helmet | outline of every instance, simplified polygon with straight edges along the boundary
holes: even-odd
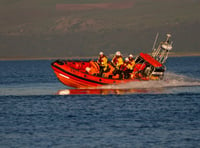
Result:
[[[127,56],[125,59],[125,62],[128,62],[129,60],[129,58]]]
[[[99,53],[100,56],[105,54],[102,52]]]
[[[131,54],[130,53],[129,58],[133,58],[133,55]]]
[[[121,55],[120,51],[117,51],[116,54],[116,56],[121,56]]]

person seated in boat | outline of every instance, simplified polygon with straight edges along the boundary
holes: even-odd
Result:
[[[103,52],[100,52],[99,54],[99,58],[98,58],[97,62],[99,65],[100,69],[99,73],[99,76],[102,76],[103,73],[108,71],[109,67],[108,69],[108,58],[105,56]]]
[[[111,61],[114,66],[119,69],[120,67],[123,63],[123,59],[120,51],[118,51],[114,54],[116,55],[112,58],[112,61]]]
[[[135,61],[132,54],[130,54],[128,58],[131,65],[131,69],[132,71],[135,65]]]
[[[113,57],[111,62],[115,69],[113,72],[113,75],[119,74],[120,75],[119,77],[121,80],[122,76],[122,71],[120,69],[121,65],[124,63],[123,60],[122,56],[120,51],[118,51],[114,54],[116,55]]]
[[[131,62],[130,62],[128,57],[126,58],[125,59],[124,63],[120,68],[124,77],[124,79],[126,79],[130,78],[130,73],[133,71]]]

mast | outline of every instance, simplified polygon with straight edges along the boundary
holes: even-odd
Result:
[[[157,33],[155,38],[154,43],[152,49],[152,56],[155,50],[156,50],[155,47],[159,34],[160,33]]]
[[[168,57],[169,51],[173,50],[172,49],[172,43],[174,42],[170,41],[171,35],[172,34],[166,34],[166,40],[161,42],[160,43],[157,49],[153,49],[152,56],[153,57],[158,61],[163,64],[164,62],[165,64],[165,62]],[[156,40],[155,40],[154,45],[155,47],[155,41],[156,43],[157,37],[156,35]]]

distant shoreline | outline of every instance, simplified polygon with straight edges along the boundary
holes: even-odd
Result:
[[[13,61],[28,60],[49,60],[64,59],[95,59],[99,56],[97,55],[98,56],[84,57],[79,57],[75,56],[71,57],[39,57],[41,58],[35,57],[31,57],[27,58],[29,57],[25,58],[26,57],[22,58],[23,57],[19,58],[18,57],[12,58],[0,58],[0,61]],[[200,56],[200,53],[173,53],[168,56],[170,57],[187,57]]]
[[[196,56],[200,56],[200,53],[173,53],[168,56],[170,57],[187,57]]]

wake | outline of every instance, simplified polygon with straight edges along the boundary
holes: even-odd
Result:
[[[132,82],[115,85],[107,85],[100,87],[96,88],[78,89],[70,89],[60,90],[55,94],[60,95],[78,95],[91,94],[96,95],[101,94],[99,95],[118,94],[134,94],[138,93],[147,94],[163,94],[168,93],[166,94],[173,93],[181,93],[186,92],[195,93],[199,92],[200,87],[200,80],[191,78],[186,76],[176,74],[172,73],[166,73],[164,79],[160,81],[134,81]],[[187,87],[192,87],[192,90],[191,88]],[[199,86],[197,87],[194,86]]]
[[[196,86],[200,86],[200,80],[198,79],[191,78],[183,75],[180,75],[168,72],[169,73],[166,73],[163,80],[157,81],[136,81],[123,84],[114,85],[110,85],[99,87],[102,89],[149,89],[158,88],[175,87],[187,87]]]

